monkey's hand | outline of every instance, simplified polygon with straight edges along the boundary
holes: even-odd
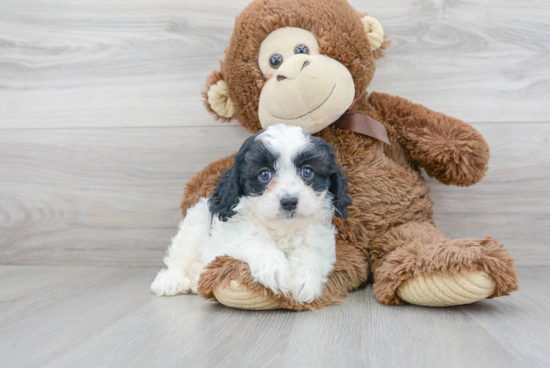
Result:
[[[402,98],[379,93],[372,93],[369,97],[369,102],[382,116],[385,122],[392,126],[396,132],[398,140],[411,160],[425,169],[428,175],[434,177],[444,184],[451,184],[461,186],[467,186],[475,184],[484,177],[489,159],[489,146],[480,133],[470,125],[462,121],[431,110]]]

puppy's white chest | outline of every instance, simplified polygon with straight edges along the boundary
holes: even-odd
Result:
[[[298,236],[294,237],[286,237],[281,239],[276,242],[277,247],[284,253],[288,256],[288,254],[298,247],[303,244],[305,240],[303,236]]]

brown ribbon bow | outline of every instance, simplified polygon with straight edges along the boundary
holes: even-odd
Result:
[[[346,113],[331,125],[340,129],[347,130],[375,138],[389,145],[390,145],[390,142],[387,131],[384,125],[368,116],[358,113]]]

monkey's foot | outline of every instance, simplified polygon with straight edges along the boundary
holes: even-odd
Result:
[[[279,302],[271,297],[265,295],[260,292],[250,291],[242,284],[235,280],[231,280],[228,286],[223,286],[221,283],[214,288],[213,293],[217,300],[222,304],[226,306],[239,309],[254,310],[266,310],[281,309],[282,307]]]
[[[491,276],[482,271],[473,271],[466,274],[454,274],[446,276],[441,273],[437,272],[427,276],[421,275],[408,279],[398,288],[397,293],[402,300],[411,304],[433,307],[441,307],[468,304],[484,299],[492,295],[495,291],[496,283]]]

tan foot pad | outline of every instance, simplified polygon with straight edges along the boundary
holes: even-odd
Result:
[[[493,294],[495,289],[496,283],[488,274],[482,271],[475,271],[467,274],[457,274],[446,276],[440,273],[435,273],[429,276],[420,275],[407,280],[398,288],[397,295],[403,300],[411,304],[434,307],[439,307],[469,304],[486,298]]]
[[[214,288],[213,294],[220,303],[226,306],[239,309],[256,310],[265,310],[280,309],[281,307],[277,301],[270,300],[270,298],[263,296],[259,293],[248,291],[245,286],[234,280],[232,280],[228,286],[224,288],[219,285]]]

